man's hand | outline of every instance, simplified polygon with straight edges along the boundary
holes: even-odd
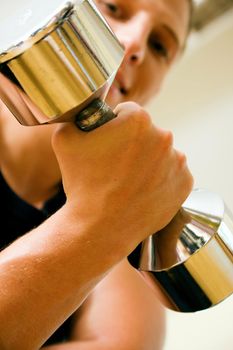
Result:
[[[160,129],[153,125],[149,115],[139,106],[134,103],[125,103],[118,106],[115,111],[118,117],[100,128],[88,133],[81,132],[73,125],[69,123],[58,127],[53,138],[53,146],[61,169],[65,191],[67,196],[67,205],[73,213],[77,212],[77,217],[91,221],[96,227],[96,236],[124,255],[129,254],[140,241],[150,234],[155,233],[167,224],[176,213],[192,189],[193,180],[186,164],[186,159],[184,155],[173,148],[173,140],[171,132]]]

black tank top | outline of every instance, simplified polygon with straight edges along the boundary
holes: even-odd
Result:
[[[15,194],[6,182],[1,173],[0,174],[0,194],[2,203],[0,216],[1,224],[4,229],[0,234],[0,249],[3,249],[15,240],[39,225],[51,215],[57,211],[65,202],[66,198],[62,186],[56,195],[45,203],[44,207],[40,210],[32,206]],[[69,339],[70,332],[72,324],[72,315],[49,339],[44,345],[49,345],[61,342],[64,342]],[[128,258],[130,262],[133,266],[137,266],[138,256],[140,249],[140,245]]]
[[[32,206],[17,196],[11,189],[6,182],[1,173],[0,174],[0,194],[2,203],[0,216],[1,224],[4,229],[1,230],[0,239],[0,249],[4,248],[21,236],[39,225],[62,206],[65,202],[65,195],[62,187],[56,195],[45,203],[44,207],[40,210]],[[46,345],[62,342],[68,340],[71,327],[72,317],[70,317],[53,335],[46,343]]]

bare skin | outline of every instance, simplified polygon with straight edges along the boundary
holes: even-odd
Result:
[[[120,0],[109,3],[102,1],[97,2],[126,48],[125,59],[108,97],[108,103],[113,107],[119,104],[115,111],[119,117],[99,129],[85,135],[70,124],[31,128],[22,127],[2,104],[0,109],[1,131],[1,170],[8,183],[19,196],[39,209],[47,199],[56,193],[58,184],[62,179],[67,198],[66,204],[43,224],[18,240],[0,253],[0,279],[2,287],[0,293],[0,319],[1,323],[0,338],[0,349],[38,349],[62,322],[80,307],[76,317],[71,342],[47,347],[52,350],[93,349],[110,350],[161,349],[164,337],[164,315],[162,307],[137,272],[128,263],[125,258],[146,236],[159,230],[171,220],[189,193],[192,187],[192,179],[183,154],[174,149],[170,132],[162,130],[153,125],[149,116],[142,108],[133,103],[118,104],[130,99],[143,104],[158,91],[166,74],[181,50],[185,39],[188,17],[187,1],[169,0],[140,0],[127,2],[128,17],[123,20],[115,13],[122,14],[124,2]],[[171,54],[167,55],[155,42],[159,36],[157,32],[161,34]],[[176,46],[164,28],[164,24],[174,31],[180,43]],[[152,80],[151,73],[155,72]]]

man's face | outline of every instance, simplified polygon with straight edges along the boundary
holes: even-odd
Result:
[[[143,105],[160,90],[161,85],[166,74],[178,55],[182,50],[186,38],[189,19],[189,7],[188,0],[96,0],[97,5],[105,17],[118,38],[125,48],[125,57],[107,97],[107,101],[110,106],[114,107],[119,103],[127,101],[134,101]]]

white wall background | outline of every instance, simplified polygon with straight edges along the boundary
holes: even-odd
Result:
[[[195,178],[195,187],[202,187],[218,193],[233,212],[233,12],[222,18],[213,27],[209,27],[200,37],[192,40],[190,44],[190,48],[185,56],[170,75],[160,97],[153,101],[148,108],[152,115],[155,123],[162,127],[173,130],[176,146],[187,154],[189,166]],[[233,350],[233,296],[222,303],[206,311],[190,314],[183,314],[167,310],[167,338],[163,350]]]

